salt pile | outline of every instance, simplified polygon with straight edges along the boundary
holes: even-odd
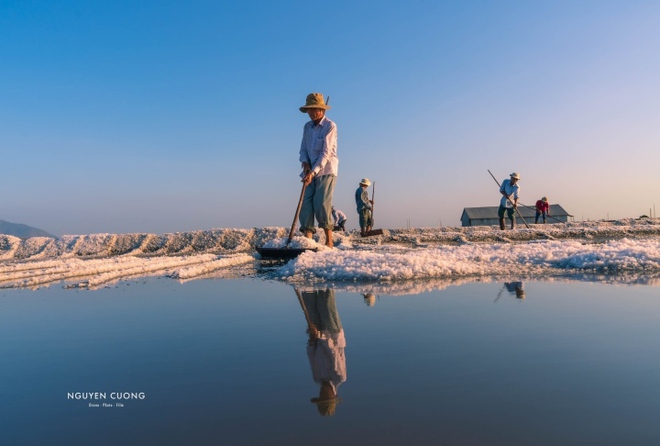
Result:
[[[612,222],[589,222],[534,226],[505,232],[492,227],[395,229],[385,230],[382,236],[361,238],[357,231],[335,234],[336,249],[324,248],[322,239],[309,240],[296,236],[288,246],[295,248],[316,248],[318,253],[306,252],[285,264],[263,267],[254,247],[285,247],[288,233],[287,228],[220,229],[169,234],[99,234],[70,236],[54,239],[37,237],[24,240],[0,234],[0,288],[38,287],[61,282],[72,288],[97,288],[130,278],[154,276],[167,276],[181,281],[210,276],[221,277],[242,276],[267,277],[293,283],[308,282],[374,282],[391,284],[420,279],[450,282],[463,279],[478,280],[512,274],[537,277],[583,274],[626,277],[628,281],[651,283],[660,272],[660,220],[628,220]],[[640,281],[632,276],[648,278]]]

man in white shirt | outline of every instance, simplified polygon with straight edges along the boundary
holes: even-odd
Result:
[[[506,211],[508,217],[511,221],[511,229],[515,229],[515,217],[514,213],[517,207],[519,196],[519,186],[517,183],[520,179],[519,173],[515,172],[510,174],[510,178],[503,181],[500,188],[500,192],[502,196],[498,210],[499,221],[501,230],[505,230],[505,224],[504,215]]]
[[[347,220],[345,213],[332,207],[332,214],[334,227],[333,230],[336,231],[345,231],[345,224]]]
[[[325,116],[325,111],[332,108],[326,104],[322,93],[312,93],[307,96],[305,105],[300,107],[300,111],[309,115],[310,121],[306,123],[304,127],[299,159],[303,167],[302,180],[306,187],[299,219],[302,233],[309,239],[315,232],[314,221],[315,217],[319,227],[324,230],[326,238],[326,246],[333,247],[332,231],[334,227],[331,212],[333,195],[338,169],[337,142],[337,125]]]

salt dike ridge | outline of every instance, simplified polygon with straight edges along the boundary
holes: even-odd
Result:
[[[219,254],[252,253],[256,247],[263,246],[276,239],[286,238],[289,229],[274,227],[245,229],[214,229],[156,235],[147,233],[116,234],[66,235],[58,239],[36,237],[23,240],[16,237],[0,234],[0,261],[64,258],[93,258],[129,255],[144,256],[170,256],[209,253]],[[361,239],[358,231],[335,233],[339,245],[349,243],[359,245],[388,244],[407,244],[418,245],[428,243],[451,244],[478,243],[510,243],[540,240],[579,240],[592,243],[624,238],[660,237],[660,219],[627,219],[615,221],[583,222],[549,225],[532,225],[528,228],[520,227],[513,231],[501,231],[497,228],[481,226],[461,228],[447,227],[435,228],[385,229],[383,236]]]
[[[0,288],[36,288],[62,282],[66,288],[99,288],[121,280],[145,277],[170,277],[182,281],[205,277],[266,277],[291,283],[368,282],[398,282],[416,280],[470,280],[509,276],[544,277],[586,274],[617,275],[624,283],[655,284],[660,273],[660,220],[636,220],[630,219],[610,222],[587,222],[534,226],[505,232],[493,227],[391,229],[376,237],[361,238],[358,231],[336,233],[335,238],[336,249],[328,249],[316,241],[296,236],[289,246],[317,248],[318,252],[306,252],[285,264],[262,268],[254,246],[284,246],[288,232],[287,228],[218,229],[167,234],[100,234],[67,236],[57,239],[38,237],[23,240],[10,236],[0,236]]]
[[[112,234],[66,235],[58,239],[36,237],[23,240],[12,236],[0,235],[0,260],[15,260],[61,258],[93,258],[129,255],[152,256],[168,256],[207,253],[229,253],[252,252],[255,246],[260,246],[270,240],[283,237],[287,231],[283,228],[264,228],[262,229],[218,229],[164,234],[160,235],[144,233],[130,234]]]

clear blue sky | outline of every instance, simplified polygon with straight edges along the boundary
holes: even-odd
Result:
[[[338,124],[340,165],[334,205],[349,215],[349,228],[357,227],[353,193],[364,176],[376,182],[376,227],[459,225],[463,207],[497,205],[500,196],[487,168],[501,180],[514,170],[520,173],[522,202],[531,205],[544,194],[580,219],[637,217],[660,203],[660,1],[331,1],[0,1],[0,219],[36,226],[55,234],[169,232],[226,227],[290,226],[300,190],[298,152],[305,115],[297,111],[312,90],[331,96],[329,116]]]

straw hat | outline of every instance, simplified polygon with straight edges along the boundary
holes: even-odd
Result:
[[[337,404],[341,402],[341,399],[337,396],[328,399],[312,398],[311,402],[316,404],[318,412],[322,416],[334,416],[336,410]]]
[[[311,398],[311,402],[316,404],[318,412],[323,416],[333,416],[335,413],[337,404],[342,400],[336,395],[335,387],[328,381],[322,381],[318,397]]]
[[[332,107],[326,104],[322,93],[310,93],[306,98],[306,104],[299,108],[301,112],[306,113],[308,109],[312,109],[315,108],[319,109],[328,110]]]
[[[362,185],[366,185],[367,187],[371,185],[371,183],[369,179],[367,178],[363,178],[360,182],[359,184]]]
[[[510,174],[510,177],[513,179],[520,180],[520,177],[518,173],[516,172],[514,172]]]
[[[548,201],[547,197],[542,197],[541,201],[546,202]]]

